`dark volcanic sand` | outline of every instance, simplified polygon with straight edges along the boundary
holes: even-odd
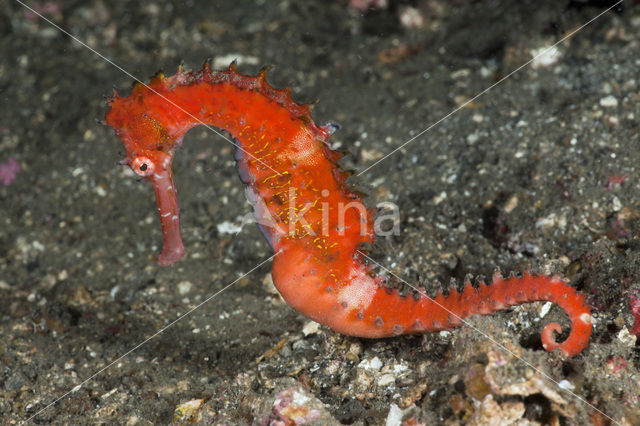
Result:
[[[378,200],[396,202],[401,211],[401,236],[379,241],[388,255],[378,257],[396,273],[431,290],[448,279],[530,269],[563,276],[587,295],[598,322],[589,347],[572,360],[541,349],[539,332],[550,321],[568,322],[561,311],[536,302],[489,317],[473,317],[470,323],[561,384],[560,388],[468,326],[449,332],[379,340],[348,338],[313,324],[284,304],[271,285],[267,263],[34,418],[33,423],[78,424],[103,423],[152,424],[189,420],[184,402],[201,399],[191,419],[201,423],[268,424],[300,416],[315,424],[399,424],[402,417],[427,424],[503,424],[520,419],[549,424],[606,424],[603,417],[566,389],[623,423],[640,425],[639,351],[629,331],[634,321],[628,306],[629,291],[638,291],[640,271],[639,209],[640,7],[629,0],[559,46],[557,61],[547,66],[526,67],[364,174]],[[13,156],[22,168],[10,186],[0,186],[0,419],[8,425],[27,419],[272,254],[254,224],[235,235],[222,232],[225,225],[238,224],[250,208],[235,172],[231,145],[202,128],[191,131],[175,161],[187,256],[172,268],[154,264],[161,240],[152,188],[115,163],[122,157],[122,146],[112,130],[95,122],[107,112],[103,98],[113,87],[128,95],[132,79],[13,1],[0,4],[0,164]],[[297,102],[319,101],[312,115],[317,122],[337,121],[343,126],[331,141],[352,153],[354,166],[363,169],[530,59],[532,51],[554,43],[605,9],[607,1],[408,1],[362,15],[342,1],[203,1],[156,3],[101,1],[30,2],[62,26],[128,71],[143,79],[162,67],[170,75],[180,62],[196,70],[208,56],[223,65],[238,57],[240,71],[253,74],[264,64],[274,64],[268,80],[276,87],[291,86]],[[407,4],[415,4],[425,23],[420,29],[401,25]]]

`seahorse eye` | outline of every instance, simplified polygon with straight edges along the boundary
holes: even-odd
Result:
[[[138,176],[143,177],[147,177],[153,174],[155,170],[155,166],[153,162],[149,158],[142,156],[137,156],[131,163],[131,168]]]

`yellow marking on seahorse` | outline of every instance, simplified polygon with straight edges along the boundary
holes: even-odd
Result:
[[[256,155],[257,160],[263,161],[261,160],[263,160],[269,156],[273,155],[274,153],[275,152],[271,151],[269,152],[263,156],[261,157],[257,157]]]
[[[268,147],[270,143],[268,140],[265,145],[260,149],[254,152],[255,156],[256,155],[265,151]]]

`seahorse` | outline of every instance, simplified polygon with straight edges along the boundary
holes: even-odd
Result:
[[[158,258],[160,265],[172,265],[185,254],[180,232],[180,217],[172,166],[174,154],[189,129],[199,124],[227,130],[234,137],[236,166],[263,234],[275,252],[272,267],[272,281],[287,303],[302,314],[343,334],[368,338],[376,338],[449,329],[460,325],[463,319],[476,314],[487,315],[508,307],[534,301],[550,301],[560,306],[570,318],[571,332],[563,342],[557,342],[553,335],[563,330],[558,323],[549,323],[541,333],[542,346],[548,351],[559,349],[566,356],[575,356],[588,345],[592,329],[592,317],[584,296],[560,278],[526,274],[507,278],[495,273],[489,285],[481,281],[475,287],[467,280],[462,291],[451,288],[446,297],[440,290],[434,298],[420,292],[405,296],[385,285],[386,274],[380,273],[360,249],[375,243],[374,209],[364,206],[361,195],[346,182],[349,175],[338,163],[342,155],[332,150],[328,142],[335,125],[317,126],[311,117],[309,106],[298,104],[291,98],[291,89],[275,89],[267,83],[265,68],[254,77],[239,73],[234,62],[225,71],[213,71],[207,62],[199,72],[189,72],[180,67],[175,75],[168,77],[159,72],[146,84],[137,83],[129,96],[123,97],[115,93],[108,101],[110,108],[105,118],[125,146],[126,156],[120,163],[129,165],[135,174],[153,183],[163,234],[163,249]]]

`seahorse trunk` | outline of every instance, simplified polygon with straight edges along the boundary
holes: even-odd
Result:
[[[558,279],[528,276],[504,280],[497,276],[491,285],[474,289],[468,284],[462,294],[452,290],[448,297],[404,297],[382,285],[384,278],[376,275],[358,252],[360,245],[374,243],[373,213],[346,184],[347,174],[336,164],[341,156],[329,148],[327,141],[333,126],[319,127],[311,120],[309,106],[296,104],[290,97],[290,90],[275,90],[267,84],[264,70],[255,77],[240,75],[233,64],[226,72],[212,72],[207,65],[198,73],[180,71],[169,79],[159,74],[147,85],[135,85],[131,96],[111,98],[107,121],[123,141],[127,154],[122,164],[129,164],[136,174],[153,182],[163,231],[164,248],[158,259],[161,264],[173,264],[184,254],[179,225],[179,212],[171,164],[175,149],[180,146],[185,133],[194,126],[205,124],[226,130],[235,138],[237,167],[262,230],[276,253],[272,273],[275,285],[288,303],[305,315],[342,333],[365,337],[378,337],[445,329],[459,325],[462,318],[475,314],[487,314],[513,305],[536,300],[548,300],[558,304],[566,311],[572,322],[571,336],[559,345],[553,340],[552,331],[560,332],[558,324],[549,324],[541,334],[546,350],[560,348],[566,355],[574,355],[587,345],[591,329],[589,309],[574,289]]]

